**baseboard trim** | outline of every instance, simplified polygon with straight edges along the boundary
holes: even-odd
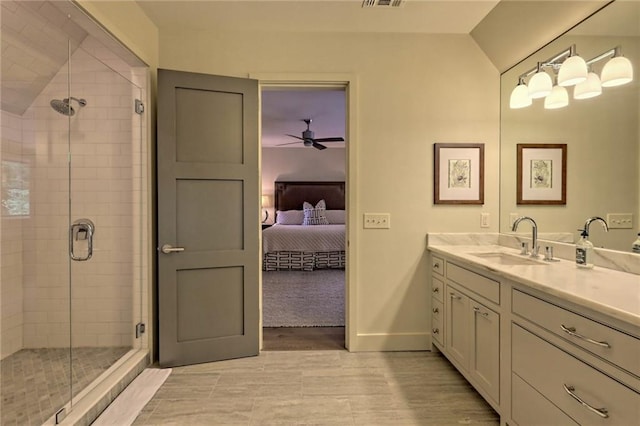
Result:
[[[357,333],[355,342],[351,342],[349,350],[353,352],[376,351],[416,351],[431,350],[431,335],[428,333]]]

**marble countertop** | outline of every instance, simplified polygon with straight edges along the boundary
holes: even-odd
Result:
[[[449,240],[437,239],[429,240],[428,249],[434,252],[487,271],[499,276],[588,308],[636,326],[640,326],[640,275],[596,266],[592,269],[577,268],[574,261],[560,259],[554,262],[545,262],[542,255],[532,264],[504,264],[489,258],[483,258],[473,255],[479,253],[505,253],[527,259],[530,257],[520,255],[519,250],[498,244],[498,239],[485,238],[484,241],[473,241],[469,239],[463,239],[454,244]]]

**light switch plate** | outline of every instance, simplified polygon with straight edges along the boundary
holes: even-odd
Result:
[[[364,213],[364,229],[390,229],[390,213]]]
[[[609,213],[606,218],[609,229],[631,229],[633,226],[633,213]]]

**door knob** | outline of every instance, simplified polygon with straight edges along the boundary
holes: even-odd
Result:
[[[164,244],[161,248],[161,252],[165,254],[173,253],[174,252],[182,252],[186,249],[183,247],[174,247],[169,244]]]

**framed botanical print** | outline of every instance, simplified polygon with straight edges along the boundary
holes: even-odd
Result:
[[[484,204],[484,144],[452,143],[434,143],[434,204]]]
[[[566,178],[567,144],[517,144],[517,204],[566,205]]]

